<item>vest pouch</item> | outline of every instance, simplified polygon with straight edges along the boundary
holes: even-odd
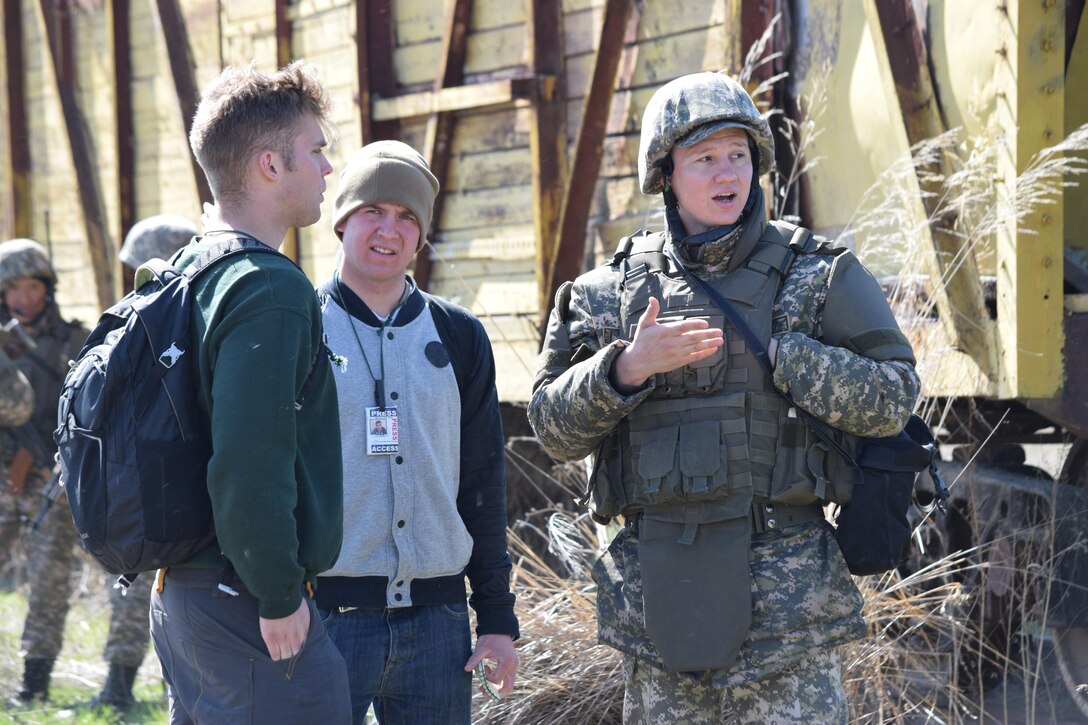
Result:
[[[812,436],[804,422],[800,419],[787,417],[781,426],[776,454],[769,499],[775,502],[790,505],[806,505],[818,500],[815,490],[815,483],[810,469],[807,455]]]
[[[681,475],[681,485],[684,497],[687,501],[697,501],[720,496],[727,480],[727,451],[721,440],[719,421],[715,420],[684,423],[680,426],[678,456]]]
[[[831,450],[814,435],[810,433],[808,446],[805,452],[806,465],[815,482],[815,496],[821,500],[844,506],[852,500],[855,485],[861,481],[861,472],[849,464],[837,451]]]
[[[604,440],[594,456],[587,489],[587,497],[581,503],[588,503],[593,518],[599,523],[605,524],[618,515],[628,503],[622,484],[622,474],[616,450],[618,435],[614,432]]]
[[[672,424],[637,433],[632,432],[631,436],[632,446],[638,446],[636,469],[642,491],[636,490],[636,499],[643,499],[654,505],[673,502],[680,500],[679,474],[676,466],[677,448],[678,424]]]
[[[646,633],[664,662],[667,672],[686,672],[723,669],[733,666],[750,627],[752,606],[749,564],[750,523],[747,516],[705,523],[677,520],[673,516],[661,517],[647,511],[642,517],[638,558],[641,570]],[[750,496],[743,497],[750,506]]]

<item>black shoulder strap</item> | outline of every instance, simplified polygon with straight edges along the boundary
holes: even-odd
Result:
[[[250,237],[240,236],[225,240],[208,249],[181,272],[174,264],[183,251],[184,247],[168,261],[158,258],[152,258],[141,265],[141,269],[146,269],[152,273],[161,286],[165,287],[171,280],[184,275],[192,282],[207,269],[227,257],[246,252],[271,253],[283,256],[280,252]]]
[[[184,269],[183,274],[193,281],[209,268],[218,262],[228,257],[247,252],[270,253],[288,258],[278,251],[251,237],[241,235],[231,239],[222,241],[211,247]]]

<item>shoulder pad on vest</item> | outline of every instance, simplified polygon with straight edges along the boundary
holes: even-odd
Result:
[[[567,281],[560,285],[556,292],[554,300],[554,305],[559,321],[564,325],[568,324],[570,313],[569,308],[573,285],[573,282]]]
[[[665,244],[666,236],[664,232],[648,233],[640,229],[633,234],[621,239],[611,261],[610,266],[625,269],[631,265],[646,264],[649,269],[657,271],[665,271],[668,267],[667,259],[663,251]]]

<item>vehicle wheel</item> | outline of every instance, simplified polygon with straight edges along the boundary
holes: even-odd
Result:
[[[1062,678],[1073,700],[1084,715],[1088,718],[1088,626],[1074,626],[1058,630],[1054,635],[1054,648]],[[1088,489],[1088,440],[1078,440],[1073,445],[1065,461],[1060,478],[1066,484]],[[1080,572],[1086,568],[1083,563],[1088,556],[1081,554]],[[1088,517],[1088,511],[1080,511],[1078,515],[1082,517]]]

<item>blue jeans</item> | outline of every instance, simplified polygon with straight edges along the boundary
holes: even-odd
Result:
[[[353,722],[363,724],[369,706],[373,703],[377,720],[384,725],[469,725],[471,718],[471,673],[463,671],[471,652],[471,638],[467,602],[452,605],[436,605],[389,609],[360,608],[341,613],[337,610],[323,611],[326,630],[347,662]]]

